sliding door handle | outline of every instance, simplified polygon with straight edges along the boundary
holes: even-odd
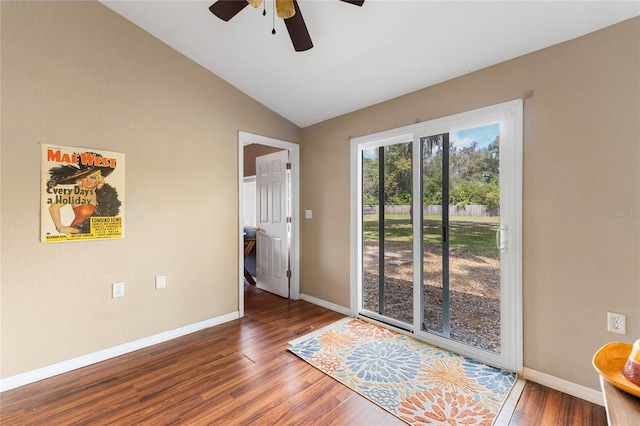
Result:
[[[504,251],[507,249],[506,232],[506,227],[499,227],[496,232],[496,245],[499,251]]]

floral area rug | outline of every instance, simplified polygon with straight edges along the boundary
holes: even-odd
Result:
[[[358,319],[341,320],[311,335],[304,336],[292,342],[289,350],[310,364],[354,390],[409,424],[484,425],[492,425],[517,378],[516,374],[483,364],[387,329]]]

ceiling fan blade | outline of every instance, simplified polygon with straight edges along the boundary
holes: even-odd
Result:
[[[228,21],[232,18],[249,4],[246,0],[219,0],[209,7],[209,9],[214,15],[223,20]]]
[[[310,36],[296,0],[293,0],[295,10],[295,14],[290,18],[284,20],[287,29],[294,47],[294,51],[305,51],[311,49],[313,46]]]
[[[358,6],[362,6],[364,2],[364,0],[341,0],[341,1],[354,5]]]

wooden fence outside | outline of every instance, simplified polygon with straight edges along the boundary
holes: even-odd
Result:
[[[450,205],[449,208],[449,216],[487,216],[491,217],[500,215],[500,208],[490,208],[484,205],[469,205],[461,207]],[[400,215],[409,215],[411,206],[407,205],[387,205],[385,208],[385,214]],[[442,206],[438,205],[427,205],[423,207],[423,214],[426,216],[440,216],[442,213]],[[378,206],[366,205],[363,208],[363,214],[378,214]]]

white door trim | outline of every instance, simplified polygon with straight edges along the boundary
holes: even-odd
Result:
[[[299,283],[300,275],[300,206],[299,202],[300,190],[300,148],[298,144],[240,131],[238,135],[238,186],[239,190],[238,233],[238,253],[239,265],[238,269],[239,299],[239,316],[244,317],[244,280],[243,276],[244,256],[244,239],[242,223],[243,207],[244,155],[244,146],[251,144],[260,144],[289,150],[290,154],[291,170],[291,215],[292,219],[291,234],[291,259],[290,257],[292,275],[290,281],[290,299],[296,300],[300,299],[300,287]]]

